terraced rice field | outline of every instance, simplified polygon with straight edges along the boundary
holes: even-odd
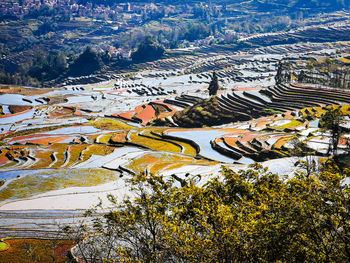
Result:
[[[279,60],[286,51],[295,52],[297,48],[286,45],[282,47],[257,48],[252,53],[233,55],[229,50],[224,54],[199,53],[196,57],[169,58],[144,65],[147,70],[130,75],[124,74],[113,76],[103,83],[85,85],[72,83],[62,88],[48,89],[38,89],[18,87],[0,87],[0,218],[5,211],[32,210],[46,212],[48,203],[53,211],[86,209],[109,193],[115,193],[120,197],[129,193],[126,189],[125,182],[137,173],[160,174],[170,179],[175,174],[184,179],[203,185],[211,176],[219,173],[221,165],[227,165],[234,169],[246,169],[247,165],[256,161],[266,163],[275,168],[279,161],[291,157],[293,144],[300,142],[307,144],[311,154],[325,156],[325,141],[329,139],[329,133],[319,128],[320,119],[330,105],[339,105],[344,115],[350,115],[350,93],[346,91],[336,91],[305,84],[275,84],[274,78]],[[220,79],[220,91],[216,97],[217,105],[206,109],[204,103],[210,101],[207,90],[213,69]],[[187,120],[197,119],[200,124],[206,118],[219,122],[198,128],[183,128],[176,116],[186,108]],[[348,132],[341,138],[340,151],[344,151],[349,136]],[[313,46],[316,51],[330,48],[327,43]],[[343,127],[350,127],[350,121],[348,117]],[[0,232],[6,228],[0,224]],[[192,107],[195,112],[191,112],[188,107]],[[273,53],[265,54],[266,50]]]
[[[119,178],[119,174],[105,169],[38,169],[34,170],[18,170],[14,179],[0,189],[0,204],[6,201],[13,201],[17,199],[22,199],[27,198],[50,191],[62,189],[69,187],[94,186],[115,180]],[[9,177],[14,176],[12,172],[3,172],[2,177],[7,179]]]

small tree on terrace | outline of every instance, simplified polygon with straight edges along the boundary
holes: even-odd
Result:
[[[210,83],[208,88],[209,90],[209,95],[211,96],[216,95],[219,88],[218,79],[216,73],[217,72],[213,72],[213,75]]]
[[[328,154],[333,154],[334,156],[337,152],[339,141],[343,131],[340,125],[344,122],[343,118],[344,116],[341,110],[341,107],[330,107],[321,119],[320,125],[326,130],[330,130],[331,136],[329,143]]]

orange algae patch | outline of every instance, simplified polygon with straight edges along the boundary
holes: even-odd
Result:
[[[62,263],[70,261],[67,256],[68,251],[76,244],[72,241],[68,240],[58,240],[36,239],[5,239],[9,246],[8,250],[1,252],[0,253],[1,262],[22,263],[32,263],[33,259],[26,253],[26,248],[30,246],[30,247],[34,248],[37,254],[40,258],[42,262],[52,262],[50,255],[52,254],[52,250],[53,244],[55,248],[56,263]]]
[[[146,154],[141,157],[137,159],[131,160],[133,161],[126,166],[126,167],[132,170],[136,173],[144,172],[150,165],[155,163],[159,161],[161,159],[151,154]]]
[[[223,138],[221,137],[219,137],[215,139],[215,142],[218,143],[223,143]]]
[[[270,148],[277,149],[281,149],[285,143],[289,142],[293,137],[293,135],[287,135],[285,136],[281,136],[280,140],[279,138],[278,141]]]
[[[57,109],[51,112],[50,111],[50,116],[54,118],[64,117],[65,116],[72,115],[74,112],[72,108],[64,107],[58,107]]]
[[[47,93],[53,90],[49,89],[35,88],[30,88],[18,87],[10,86],[0,85],[0,94],[11,94],[9,93],[17,94],[26,95],[24,96],[31,95],[39,95]]]
[[[150,170],[151,174],[155,174],[163,170],[168,167],[168,166],[173,164],[173,162],[158,162],[154,164],[150,167]]]
[[[262,88],[259,86],[257,87],[243,87],[233,89],[236,91],[248,91],[255,90],[259,90]]]
[[[244,138],[239,139],[241,143],[242,142],[246,142],[250,141],[260,135],[258,134],[247,134],[242,137]]]
[[[236,141],[239,139],[235,137],[223,137],[223,139],[227,144],[231,146],[238,147],[236,143]]]
[[[32,108],[31,106],[19,105],[11,105],[9,106],[9,110],[12,114],[16,114],[21,112],[30,110]]]
[[[71,138],[72,141],[74,137],[72,136],[62,136],[56,137],[44,135],[36,134],[32,134],[26,136],[16,137],[9,140],[9,142],[15,142],[24,144],[25,143],[29,143],[43,145],[47,145],[55,143],[59,143],[66,140]]]
[[[41,138],[36,140],[32,140],[29,142],[36,144],[44,145],[48,145],[54,143],[59,143],[68,139],[74,140],[72,139],[75,137],[69,136],[62,136],[58,137],[53,137]]]
[[[20,136],[9,139],[8,142],[11,142],[25,140],[30,139],[38,137],[46,137],[47,135],[34,134],[30,134],[28,135]]]
[[[138,118],[142,120],[142,124],[145,125],[151,120],[155,117],[155,111],[153,107],[149,105],[146,105],[144,109],[142,111],[135,115]]]
[[[120,117],[130,119],[136,115],[134,114],[136,114],[142,111],[143,110],[143,106],[145,105],[139,105],[141,106],[137,106],[136,109],[135,109],[131,111],[126,112],[118,114]]]
[[[6,153],[9,151],[6,149],[1,149],[0,158],[0,166],[1,166],[7,163],[9,160],[6,156]]]

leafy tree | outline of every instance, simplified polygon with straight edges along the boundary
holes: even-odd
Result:
[[[189,41],[193,41],[198,39],[202,39],[209,36],[210,34],[210,25],[207,25],[203,23],[189,23],[185,29],[185,32],[183,32],[183,36],[182,38]]]
[[[42,52],[38,52],[36,55],[32,66],[27,69],[21,65],[18,69],[19,74],[24,78],[27,73],[31,77],[36,79],[39,81],[43,81],[55,79],[66,72],[67,64],[65,53],[61,52],[57,54],[45,54]]]
[[[34,31],[34,35],[40,35],[47,34],[47,33],[56,31],[58,26],[57,23],[51,21],[47,21],[40,25],[36,31]]]
[[[166,180],[160,176],[148,175],[140,175],[131,179],[133,197],[122,201],[113,196],[108,196],[115,208],[101,217],[94,219],[91,231],[82,231],[88,238],[80,242],[79,257],[87,262],[92,260],[85,255],[94,252],[93,259],[110,262],[324,262],[350,262],[350,219],[349,208],[350,187],[342,182],[350,173],[348,169],[342,171],[329,159],[319,170],[305,177],[305,172],[300,171],[292,178],[280,177],[257,164],[247,170],[235,172],[223,166],[222,177],[212,179],[202,187],[195,185],[189,181],[181,187],[172,180]],[[81,241],[84,235],[79,235]]]
[[[61,72],[61,73],[66,70],[68,65],[66,57],[64,53],[62,52],[61,52],[55,57],[54,62],[55,69]]]
[[[147,36],[143,42],[138,46],[137,50],[132,53],[131,57],[133,61],[141,61],[154,60],[158,58],[162,57],[165,51],[164,47],[154,40],[149,36]]]
[[[217,72],[213,72],[212,78],[208,88],[209,90],[209,95],[211,96],[216,95],[219,88],[218,79],[216,73]]]
[[[89,75],[101,69],[103,64],[97,52],[90,47],[87,47],[84,52],[79,55],[69,67],[69,74],[73,76]]]
[[[289,83],[291,80],[291,65],[287,62],[280,61],[278,64],[277,74],[276,74],[275,78],[276,84],[287,83]]]

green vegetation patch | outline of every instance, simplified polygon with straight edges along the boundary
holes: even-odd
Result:
[[[34,174],[30,174],[19,178],[9,183],[0,193],[0,201],[20,199],[23,198],[28,198],[33,196],[39,194],[54,190],[63,189],[69,187],[74,187],[93,186],[105,183],[112,180],[119,178],[119,174],[110,170],[100,169],[62,169],[60,170],[49,170],[39,171]]]
[[[6,242],[2,241],[0,241],[0,252],[6,251],[9,247],[9,246]]]
[[[284,125],[273,127],[271,128],[275,129],[279,129],[283,130],[284,129],[298,126],[304,123],[300,122],[302,121],[294,120],[294,119],[292,120],[288,123]]]
[[[273,114],[283,114],[283,112],[268,108],[264,109],[264,111],[269,112]]]
[[[92,123],[92,125],[96,128],[104,130],[112,130],[129,129],[133,129],[134,127],[123,122],[119,120],[111,118],[101,118],[94,120]]]

